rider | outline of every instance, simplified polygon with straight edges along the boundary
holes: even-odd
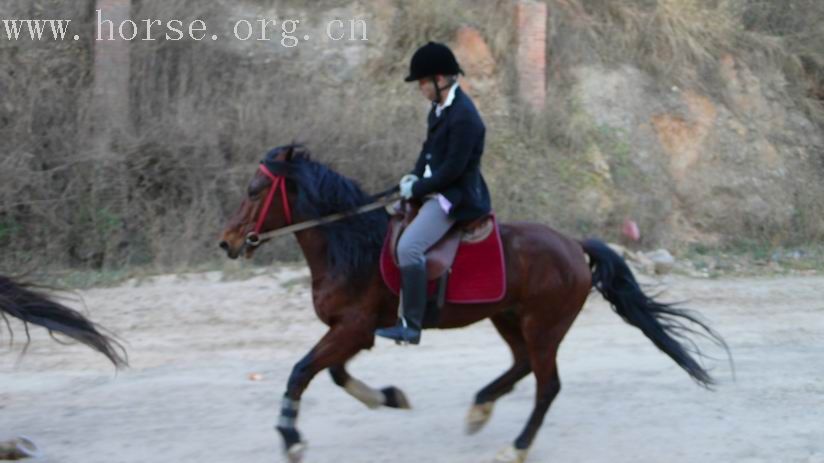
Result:
[[[407,82],[417,81],[421,92],[433,104],[428,116],[427,136],[414,169],[400,180],[400,190],[402,198],[419,200],[423,203],[416,217],[403,232],[397,246],[398,261],[401,273],[401,316],[396,327],[376,330],[377,335],[417,345],[421,338],[422,323],[427,303],[427,280],[425,252],[433,245],[458,221],[471,221],[488,214],[491,208],[489,192],[480,171],[480,162],[484,146],[485,126],[473,102],[460,88],[457,82],[458,75],[463,73],[453,53],[446,45],[430,42],[417,50],[412,58]]]

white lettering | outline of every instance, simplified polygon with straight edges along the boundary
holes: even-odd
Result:
[[[146,23],[146,29],[147,27],[145,41],[154,41],[157,39],[152,38],[151,32],[152,26],[156,24],[156,25],[161,26],[163,21],[159,20],[153,20],[147,19],[143,21]]]
[[[245,41],[252,37],[253,32],[252,30],[252,26],[250,22],[246,20],[240,20],[235,23],[233,31],[235,36],[238,40]],[[244,39],[239,34],[239,27],[242,23],[245,26],[248,32]]]
[[[44,28],[44,20],[43,22],[35,20],[34,21],[30,20],[25,20],[29,28],[29,33],[32,40],[42,40],[42,36]],[[31,26],[33,22],[34,26]]]
[[[340,33],[341,35],[337,37],[332,37],[332,28],[333,24],[337,24],[338,29],[343,29],[344,25],[343,21],[339,20],[332,20],[327,25],[327,37],[334,41],[338,41],[343,39],[346,35],[341,31]]]
[[[182,28],[182,21],[178,20],[170,20],[167,25],[169,31],[177,34],[177,38],[171,37],[168,32],[165,36],[167,40],[175,41],[183,40],[184,34]],[[176,24],[176,28],[174,25],[172,24]]]
[[[206,24],[201,20],[195,20],[190,24],[189,29],[189,35],[192,39],[196,41],[200,41],[204,39],[206,35]],[[196,32],[203,32],[198,38],[193,34]],[[196,24],[198,25],[196,28]]]
[[[294,34],[300,21],[298,20],[284,20],[282,24],[281,45],[287,48],[291,48],[296,46],[299,44],[299,40],[291,34]]]
[[[268,41],[269,39],[267,27],[270,22],[274,26],[276,26],[276,20],[259,19],[258,21],[261,27],[261,36],[256,40],[261,41]]]
[[[105,40],[115,40],[114,35],[114,23],[110,20],[102,20],[102,10],[96,10],[97,16],[97,32],[98,30],[97,40],[100,41],[104,40],[102,34],[102,28],[105,23],[109,28],[109,38]]]
[[[124,20],[120,25],[118,29],[119,34],[122,39],[129,41],[133,40],[139,33],[137,24],[130,20]],[[124,33],[124,27],[131,27],[133,34],[128,38]]]
[[[6,31],[7,38],[10,40],[18,40],[20,33],[20,26],[22,25],[22,21],[12,20],[2,20]]]
[[[368,41],[367,34],[367,26],[365,21],[361,19],[362,20],[350,20],[350,40],[355,40],[356,30],[357,26],[361,24],[362,36],[361,41]]]
[[[57,40],[64,40],[65,36],[68,31],[68,27],[71,21],[72,20],[51,20],[50,24],[52,31],[53,37]]]

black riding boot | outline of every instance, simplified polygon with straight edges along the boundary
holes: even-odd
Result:
[[[399,319],[398,323],[395,327],[376,330],[376,335],[394,340],[400,343],[419,344],[422,330],[422,324],[427,304],[427,281],[426,265],[425,260],[418,264],[401,267],[401,291],[403,314]]]

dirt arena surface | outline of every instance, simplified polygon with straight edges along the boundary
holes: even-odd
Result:
[[[127,342],[132,368],[116,375],[103,358],[79,346],[59,346],[36,328],[28,354],[18,363],[23,328],[16,324],[16,345],[10,348],[5,333],[0,351],[0,438],[24,435],[35,440],[45,455],[36,461],[51,463],[203,463],[222,462],[267,463],[283,461],[280,439],[273,428],[289,371],[325,331],[312,312],[306,269],[287,267],[241,281],[224,281],[221,273],[166,276],[81,292],[92,319],[112,329]],[[666,300],[689,300],[729,342],[737,366],[735,381],[721,351],[707,350],[721,359],[710,363],[721,383],[713,393],[699,388],[637,330],[614,314],[599,295],[594,293],[561,347],[559,362],[562,388],[530,453],[529,462],[669,462],[824,463],[824,277],[735,278],[712,280],[670,276],[659,282]],[[530,376],[499,401],[489,425],[474,437],[464,435],[464,419],[475,393],[509,366],[509,351],[487,320],[461,331],[426,331],[421,347],[401,348],[384,339],[350,363],[350,373],[375,387],[395,385],[406,391],[414,410],[368,409],[334,385],[326,372],[317,376],[304,396],[298,425],[309,445],[306,463],[473,463],[489,461],[521,431],[532,408],[534,382]]]

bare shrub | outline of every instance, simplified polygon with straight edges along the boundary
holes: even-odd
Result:
[[[374,192],[390,186],[412,166],[425,133],[426,106],[414,85],[402,83],[412,51],[427,40],[450,41],[463,23],[476,26],[493,49],[503,94],[514,96],[513,44],[511,2],[503,0],[438,2],[431,0],[393,1],[385,41],[354,52],[359,64],[350,66],[312,55],[312,48],[274,49],[234,42],[132,42],[129,128],[115,133],[108,145],[93,144],[99,128],[91,126],[94,0],[6,0],[0,8],[3,17],[71,19],[83,41],[0,43],[0,249],[3,269],[35,266],[110,269],[147,265],[164,269],[211,264],[221,257],[214,243],[225,218],[237,204],[259,159],[271,147],[296,140],[306,142],[317,157]],[[546,114],[530,115],[512,97],[500,113],[486,114],[488,133],[484,170],[493,192],[493,204],[504,219],[542,220],[574,234],[612,235],[625,210],[645,197],[654,197],[655,187],[625,159],[632,154],[620,139],[589,121],[566,92],[574,80],[565,72],[578,62],[632,63],[667,85],[674,83],[718,93],[717,56],[736,51],[755,66],[778,66],[788,75],[787,104],[804,106],[820,125],[824,118],[816,92],[822,92],[822,25],[824,9],[817,0],[778,2],[751,0],[547,0],[551,7],[550,95]],[[348,8],[353,2],[326,0],[309,7],[298,1],[203,2],[194,0],[133,1],[134,18],[204,19],[210,26],[227,27],[231,18],[276,9],[290,12],[329,7]],[[813,187],[808,195],[799,195],[795,230],[786,240],[821,239],[821,207]],[[267,247],[257,261],[299,258],[292,240],[284,240]],[[591,198],[580,194],[588,188],[605,192],[614,202],[610,216],[594,216]],[[587,154],[598,149],[617,176],[607,182]],[[649,229],[667,203],[653,201],[642,208],[648,215],[638,220]],[[811,171],[808,182],[819,182],[824,173]]]

